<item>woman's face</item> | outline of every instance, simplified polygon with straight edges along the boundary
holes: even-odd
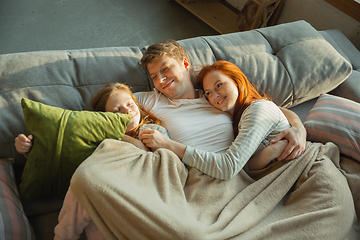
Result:
[[[106,104],[105,109],[106,112],[129,114],[132,116],[129,124],[126,131],[127,132],[138,126],[140,121],[140,113],[139,109],[137,105],[134,101],[129,93],[125,91],[121,90],[115,90],[109,97]]]
[[[227,76],[221,72],[214,70],[205,75],[203,80],[203,84],[204,92],[207,97],[209,101],[214,107],[224,111],[228,112],[233,115],[235,104],[239,94],[236,86],[232,79]]]

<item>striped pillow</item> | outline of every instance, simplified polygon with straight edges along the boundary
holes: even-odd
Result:
[[[11,159],[0,159],[0,239],[13,240],[28,240],[35,239],[32,229],[26,216],[25,215],[19,196],[15,181],[14,173]]]
[[[340,97],[327,94],[322,94],[318,99],[304,122],[305,127],[307,131],[309,141],[320,142],[325,143],[330,141],[336,144],[339,148],[341,153],[350,157],[360,162],[360,104],[351,100]]]

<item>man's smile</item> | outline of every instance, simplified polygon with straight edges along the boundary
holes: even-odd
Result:
[[[162,88],[164,89],[168,88],[174,81],[175,80],[171,80]]]

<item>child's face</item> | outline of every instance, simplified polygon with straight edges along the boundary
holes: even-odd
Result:
[[[238,90],[233,80],[224,74],[218,71],[212,71],[205,75],[203,80],[203,84],[204,92],[208,99],[211,104],[215,107],[223,111],[229,112],[232,116],[234,109],[238,96]]]
[[[105,109],[108,112],[118,113],[129,114],[133,117],[132,118],[127,128],[126,132],[127,132],[139,125],[140,119],[140,113],[139,109],[137,105],[134,101],[129,93],[125,91],[120,90],[116,90],[110,95],[106,104]]]

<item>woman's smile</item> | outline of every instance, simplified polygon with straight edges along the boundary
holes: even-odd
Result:
[[[217,104],[220,105],[225,101],[226,97],[226,96],[217,101]]]

